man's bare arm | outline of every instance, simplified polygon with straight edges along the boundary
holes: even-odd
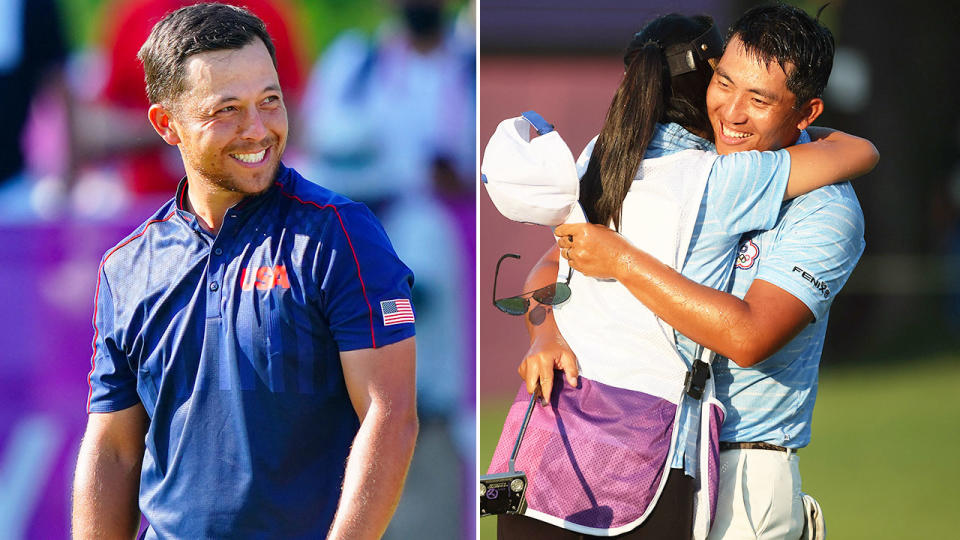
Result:
[[[879,162],[879,154],[875,146],[868,140],[831,129],[810,126],[807,131],[813,140],[809,143],[790,146],[784,149],[791,154],[791,164],[788,183],[784,196],[785,201],[823,186],[856,178],[870,172]]]
[[[813,320],[813,314],[805,304],[788,292],[762,280],[755,280],[742,300],[728,293],[718,291],[692,281],[631,244],[610,228],[589,224],[561,225],[556,230],[559,248],[566,252],[572,267],[592,277],[617,279],[639,300],[658,316],[682,334],[744,367],[752,366],[779,350]]]
[[[416,410],[415,359],[416,351],[414,337],[380,348],[342,352],[340,356],[347,388],[352,403],[361,421],[360,429],[353,443],[347,462],[342,493],[329,538],[334,539],[377,539],[382,536],[398,504],[415,445],[418,429]]]
[[[138,496],[141,467],[144,451],[144,439],[149,423],[148,417],[142,405],[138,404],[125,410],[109,413],[91,413],[81,445],[75,474],[73,491],[72,527],[74,539],[130,539],[135,537],[140,523],[138,505]]]

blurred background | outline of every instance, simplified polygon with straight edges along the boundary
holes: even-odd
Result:
[[[85,406],[93,330],[91,322],[97,267],[100,257],[171,196],[184,171],[176,148],[166,146],[147,123],[142,69],[135,56],[153,24],[167,12],[193,2],[182,0],[0,0],[0,90],[4,96],[0,188],[0,287],[0,538],[68,538],[71,476],[86,419]],[[475,525],[475,123],[476,105],[475,4],[462,0],[237,0],[264,19],[277,47],[280,78],[292,129],[284,161],[314,181],[368,204],[382,221],[401,258],[414,270],[418,341],[418,395],[421,431],[403,499],[385,538],[474,538]]]
[[[856,1],[833,1],[820,18],[834,33],[838,48],[825,100],[826,111],[815,124],[841,129],[870,139],[881,152],[879,167],[854,183],[866,220],[866,250],[851,279],[834,302],[824,352],[811,444],[800,453],[804,488],[822,503],[831,538],[854,539],[945,538],[956,536],[951,510],[959,500],[960,468],[952,458],[960,441],[960,407],[954,397],[960,377],[960,107],[956,98],[960,72],[955,67],[960,49],[953,35],[960,22],[960,11],[936,2]],[[479,137],[481,152],[499,122],[533,108],[554,124],[576,156],[598,130],[623,72],[621,53],[636,31],[654,17],[672,12],[711,14],[723,30],[755,2],[739,0],[689,0],[629,2],[596,0],[588,5],[572,0],[482,0],[480,7],[480,100]],[[516,370],[529,344],[522,319],[499,312],[491,303],[494,270],[498,257],[507,251],[523,255],[521,261],[506,260],[501,269],[497,295],[508,296],[521,292],[525,275],[553,240],[548,228],[509,222],[496,211],[483,187],[479,192],[479,472],[485,474],[510,403],[521,383]],[[480,539],[495,538],[495,518],[481,519]],[[823,2],[789,2],[815,14]]]

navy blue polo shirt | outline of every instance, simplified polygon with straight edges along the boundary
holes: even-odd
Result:
[[[321,538],[326,535],[338,502],[346,458],[360,424],[346,390],[338,352],[386,345],[414,336],[411,299],[412,273],[398,258],[380,224],[365,206],[309,182],[292,169],[281,166],[276,183],[266,193],[245,199],[229,210],[216,237],[204,230],[183,206],[187,180],[181,182],[176,197],[103,257],[98,277],[88,412],[113,412],[142,403],[150,418],[140,484],[140,509],[152,526],[147,537]]]

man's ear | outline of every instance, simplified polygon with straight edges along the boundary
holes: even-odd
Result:
[[[800,111],[801,115],[797,125],[797,130],[804,130],[809,126],[822,114],[824,107],[823,100],[820,98],[813,98],[803,105]]]
[[[156,131],[164,140],[168,145],[178,145],[181,141],[176,129],[176,124],[169,111],[163,105],[157,104],[152,104],[148,110],[148,119]]]

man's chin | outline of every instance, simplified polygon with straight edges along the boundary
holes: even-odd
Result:
[[[715,144],[717,151],[721,155],[747,151],[760,150],[754,142],[755,141],[744,141],[738,144],[731,144],[721,141],[717,141]]]
[[[200,168],[195,171],[205,183],[216,189],[222,190],[245,196],[253,196],[261,194],[268,190],[276,180],[280,163],[279,159],[275,159],[257,168],[227,166],[218,170]]]
[[[238,188],[235,190],[248,196],[253,196],[261,194],[267,191],[274,183],[277,177],[279,166],[279,161],[264,165],[263,169],[256,171],[250,177],[238,176],[243,180],[239,180],[234,183],[233,187]]]
[[[718,142],[715,143],[716,149],[718,154],[723,155],[729,154],[738,151],[728,145]]]

